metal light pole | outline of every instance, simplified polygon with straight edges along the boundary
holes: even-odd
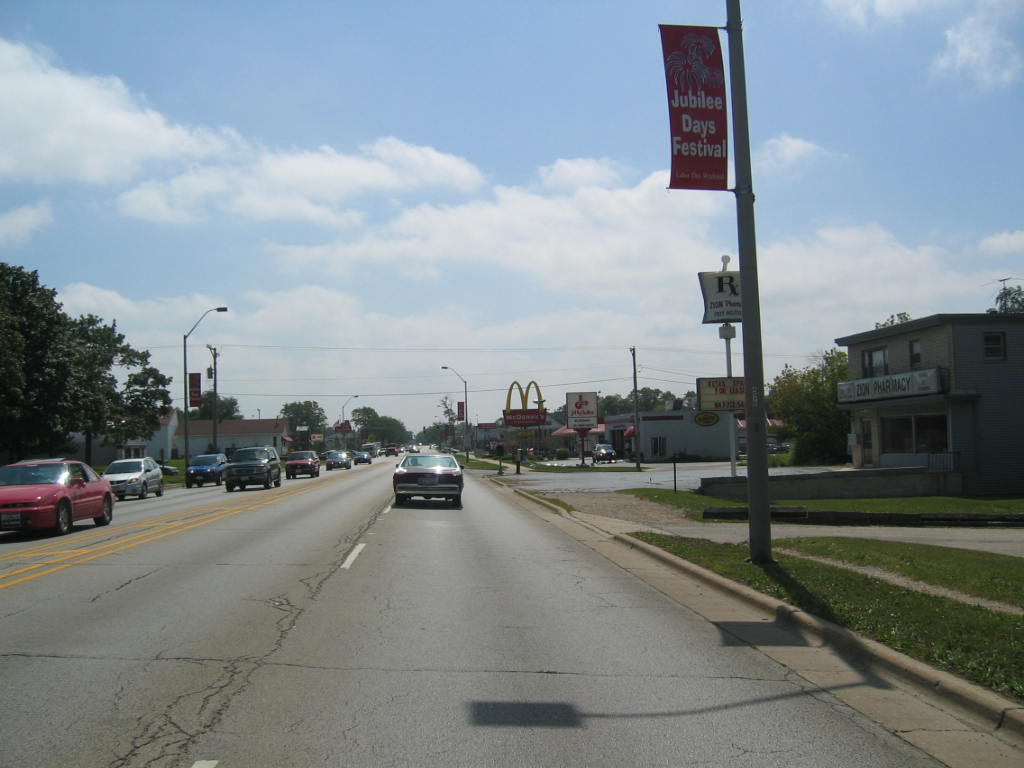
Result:
[[[184,405],[183,409],[184,419],[184,462],[187,471],[189,456],[189,410],[190,406],[187,355],[187,346],[188,338],[191,334],[205,317],[209,312],[228,312],[228,307],[215,307],[204,312],[188,332],[183,335],[183,343],[184,396]]]
[[[466,461],[469,461],[470,440],[469,431],[469,421],[468,417],[469,413],[468,404],[468,385],[465,379],[455,369],[442,364],[441,369],[449,370],[453,373],[464,383],[464,437],[465,443]]]

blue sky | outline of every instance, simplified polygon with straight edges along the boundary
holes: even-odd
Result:
[[[468,380],[471,417],[486,422],[499,416],[510,381],[537,380],[552,408],[571,390],[626,394],[631,388],[630,346],[636,346],[641,385],[685,393],[699,376],[722,376],[725,352],[714,325],[704,326],[697,272],[720,269],[720,254],[736,254],[735,200],[730,192],[668,191],[669,133],[658,24],[724,25],[725,0],[638,3],[560,0],[514,2],[50,2],[5,0],[0,15],[0,260],[37,271],[71,314],[94,313],[112,322],[176,382],[171,392],[181,401],[181,337],[208,308],[226,304],[229,313],[209,315],[190,337],[190,370],[210,364],[206,344],[219,348],[220,392],[238,398],[246,416],[274,415],[285,401],[315,399],[332,418],[363,404],[400,419],[414,431],[438,419],[441,395],[462,399],[462,384],[446,364]],[[842,335],[866,330],[895,313],[981,312],[992,306],[1001,277],[1024,283],[1024,152],[1024,2],[1016,0],[746,0],[743,10],[766,378],[788,364],[803,368]],[[742,370],[741,344],[735,343],[734,367]]]

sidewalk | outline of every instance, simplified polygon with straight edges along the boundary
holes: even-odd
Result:
[[[628,536],[639,529],[671,533],[661,524],[628,519],[649,516],[625,509],[628,497],[620,494],[568,493],[565,501],[580,511],[579,496],[599,496],[618,513],[612,517],[587,511],[569,512],[521,488],[513,491],[531,500],[534,512],[689,609],[705,617],[723,632],[723,642],[747,643],[795,672],[810,685],[809,693],[827,693],[950,766],[966,768],[1006,768],[1024,765],[1024,706],[864,638]],[[676,520],[672,528],[686,527],[688,536],[716,531],[745,540],[747,525],[698,523]]]

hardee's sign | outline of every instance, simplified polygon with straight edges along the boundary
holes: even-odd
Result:
[[[505,408],[503,412],[505,427],[515,427],[540,426],[547,423],[547,413],[543,405],[544,401],[539,386],[535,381],[531,380],[525,390],[518,381],[513,381],[508,390]],[[518,409],[512,409],[512,393],[514,389],[518,389],[522,408]],[[537,408],[529,408],[529,391],[535,387]]]

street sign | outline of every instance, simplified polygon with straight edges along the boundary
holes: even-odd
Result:
[[[598,426],[598,394],[594,392],[579,392],[575,393],[567,393],[566,397],[567,413],[567,427],[571,429],[592,429]]]
[[[201,390],[202,386],[200,373],[188,373],[189,387],[189,407],[202,407],[202,395]]]
[[[740,271],[719,271],[715,272],[698,272],[705,308],[702,324],[737,323],[742,322],[742,300],[740,288]]]

